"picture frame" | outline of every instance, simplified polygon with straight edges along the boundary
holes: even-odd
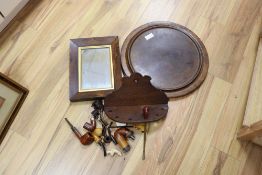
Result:
[[[122,78],[120,57],[118,36],[110,36],[106,37],[84,38],[70,39],[70,54],[69,77],[69,97],[71,102],[80,101],[92,100],[104,97],[120,87]]]
[[[1,144],[16,116],[17,115],[29,92],[29,90],[18,83],[9,78],[5,75],[2,73],[0,73],[0,144]]]

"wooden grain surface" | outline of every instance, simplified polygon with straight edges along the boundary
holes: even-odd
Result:
[[[262,114],[261,116],[262,108],[262,97],[261,93],[262,89],[262,74],[261,76],[262,70],[262,40],[260,37],[257,54],[252,76],[248,98],[247,103],[246,109],[243,122],[243,128],[241,128],[238,134],[239,139],[244,140],[251,140],[255,143],[262,146],[261,140],[262,132]]]
[[[262,120],[262,92],[261,94],[262,90],[262,38],[261,38],[259,43],[259,47],[257,53],[256,60],[253,72],[252,79],[250,87],[246,110],[244,118],[243,125],[248,126],[252,125],[253,124]]]
[[[204,174],[223,174],[262,175],[262,149],[249,143],[240,143],[236,138],[237,132],[242,124],[251,79],[255,60],[259,37],[261,30],[262,0],[104,0],[32,0],[0,36],[0,71],[6,74],[16,81],[28,88],[30,92],[24,104],[0,148],[0,174],[86,174],[90,175],[109,174],[139,174],[171,174],[195,175]],[[169,102],[169,113],[165,120],[151,125],[147,145],[145,162],[141,160],[143,138],[139,135],[131,144],[132,148],[130,153],[120,158],[104,158],[98,145],[83,146],[77,141],[65,122],[63,118],[68,117],[70,121],[80,128],[84,122],[88,120],[91,109],[91,102],[69,103],[69,39],[74,38],[115,35],[119,36],[121,46],[125,38],[132,30],[141,25],[153,21],[162,21],[167,20],[186,26],[200,37],[207,49],[210,60],[210,66],[207,78],[200,89],[185,97],[173,99]]]
[[[254,139],[256,137],[262,137],[262,120],[260,121],[255,123],[249,126],[245,126],[241,128],[238,134],[238,138],[242,140],[246,140],[246,141]]]

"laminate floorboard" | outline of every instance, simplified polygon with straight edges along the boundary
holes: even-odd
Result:
[[[262,15],[262,0],[110,0],[31,0],[25,7],[0,35],[0,71],[6,74],[11,78],[28,88],[30,92],[6,137],[0,147],[0,174],[53,174],[72,175],[77,174],[98,175],[107,174],[116,175],[120,174],[151,175],[157,174],[170,175],[178,174],[183,175],[217,174],[240,175],[257,175],[262,174],[262,148],[249,143],[241,143],[236,138],[237,133],[242,124],[261,31]],[[135,28],[150,21],[170,21],[178,23],[187,27],[198,35],[206,46],[209,55],[210,63],[209,72],[206,80],[198,90],[184,97],[169,100],[169,113],[165,120],[152,124],[148,135],[145,161],[141,161],[143,140],[141,135],[137,135],[136,140],[131,143],[131,151],[122,157],[110,157],[104,158],[98,145],[82,146],[75,138],[64,119],[68,117],[72,123],[80,128],[90,118],[91,102],[85,102],[69,103],[69,40],[73,38],[115,35],[119,36],[121,46],[127,35]]]

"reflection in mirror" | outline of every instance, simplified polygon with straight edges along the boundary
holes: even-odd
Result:
[[[80,75],[79,77],[80,79],[80,83],[79,88],[80,86],[80,91],[92,91],[106,89],[114,89],[113,71],[112,66],[111,50],[111,46],[100,46],[98,47],[92,46],[90,47],[80,48],[81,50],[80,60],[81,65],[79,66],[81,70],[79,71]]]

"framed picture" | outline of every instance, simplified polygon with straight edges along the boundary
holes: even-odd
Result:
[[[25,99],[29,91],[25,88],[19,84],[15,82],[6,76],[4,74],[0,73],[0,145],[15,118]]]
[[[69,80],[70,92],[69,96],[71,101],[77,101],[92,100],[98,98],[102,98],[120,87],[121,81],[121,65],[119,55],[118,37],[114,36],[109,37],[84,38],[70,39],[70,71]]]

